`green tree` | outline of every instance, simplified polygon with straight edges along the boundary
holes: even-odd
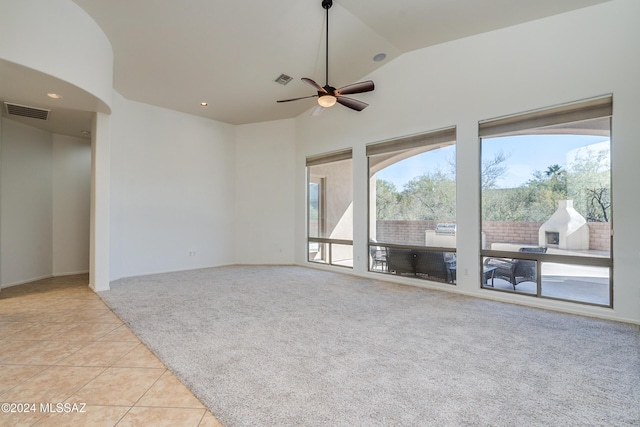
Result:
[[[544,175],[548,180],[545,184],[551,191],[564,194],[566,195],[567,187],[567,172],[559,164],[555,164],[548,167],[544,174]]]
[[[608,222],[611,214],[610,171],[610,163],[609,150],[596,151],[587,148],[579,150],[570,165],[568,175],[569,198],[574,199],[574,206],[589,222]]]
[[[589,221],[609,221],[611,207],[609,173],[610,169],[608,150],[595,152],[586,148],[578,151],[568,170],[557,164],[552,164],[543,171],[535,171],[532,179],[517,188],[503,189],[497,188],[497,182],[507,171],[505,163],[509,156],[501,152],[482,163],[482,199],[483,219],[488,221],[527,222],[537,222],[547,220],[557,208],[559,200],[570,199],[574,201],[574,207]],[[437,171],[424,174],[413,179],[406,184],[401,192],[390,182],[377,179],[376,186],[377,190],[376,205],[378,219],[450,221],[456,219],[456,191],[455,174]]]
[[[456,186],[455,181],[452,177],[445,173],[440,171],[436,171],[421,175],[413,179],[406,184],[400,196],[401,203],[400,204],[402,219],[411,220],[427,220],[450,221],[456,219]]]
[[[525,186],[520,187],[504,189],[489,189],[484,191],[482,199],[483,213],[483,220],[490,221],[504,221],[509,222],[528,221],[530,216],[529,201],[531,197],[529,189]]]
[[[538,171],[534,172],[534,178],[528,181],[525,186],[528,192],[527,205],[527,209],[528,213],[526,221],[545,221],[554,213],[557,208],[559,200],[563,200],[567,198],[567,172],[559,165],[555,164],[548,167],[544,172]]]
[[[544,221],[552,215],[558,204],[558,200],[567,198],[567,172],[559,165],[555,164],[550,166],[544,171],[535,171],[532,179],[519,187],[507,189],[484,189],[483,194],[483,219],[491,221],[522,222],[529,222]]]
[[[400,195],[397,190],[396,186],[392,183],[381,179],[376,179],[376,218],[380,220],[387,220],[398,219],[399,207],[399,201]]]
[[[536,222],[547,220],[557,208],[559,200],[569,199],[574,201],[574,208],[589,221],[609,222],[611,205],[610,196],[610,170],[608,149],[597,152],[585,148],[579,150],[567,170],[557,164],[550,165],[543,171],[536,171],[528,182],[517,188],[507,189],[485,188],[483,192],[483,220],[513,222],[517,221]],[[488,162],[489,167],[501,167],[500,163]]]
[[[508,167],[504,164],[509,156],[504,154],[504,152],[500,151],[491,159],[483,160],[481,176],[482,181],[481,185],[483,190],[488,189],[496,188],[498,179],[505,175]]]

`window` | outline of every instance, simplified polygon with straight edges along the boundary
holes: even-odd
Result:
[[[480,123],[482,184],[482,247],[483,287],[556,299],[606,306],[612,306],[612,263],[611,259],[612,201],[610,152],[612,98],[607,96],[563,106]]]
[[[454,283],[456,275],[456,206],[455,127],[442,130],[366,146],[369,166],[369,271],[408,276],[450,283]]]
[[[308,189],[308,261],[313,262],[353,268],[353,222],[352,203],[353,199],[352,184],[352,154],[351,149],[339,152],[313,157],[307,159]]]

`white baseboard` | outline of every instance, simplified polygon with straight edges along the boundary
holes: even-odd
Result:
[[[0,288],[7,288],[21,285],[41,280],[56,277],[72,276],[73,275],[87,274],[90,272],[87,270],[82,270],[84,271],[70,272],[58,273],[36,277],[16,282],[5,284],[0,285]]]
[[[4,284],[0,285],[1,288],[6,288],[14,286],[16,286],[29,283],[36,281],[54,277],[53,275],[46,275],[38,277],[37,277],[17,282],[6,284]]]
[[[88,274],[89,272],[89,270],[84,270],[82,271],[69,272],[55,273],[51,276],[54,277],[60,277],[76,275],[84,274]]]

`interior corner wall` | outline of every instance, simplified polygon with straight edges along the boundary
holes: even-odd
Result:
[[[235,258],[237,264],[292,264],[294,260],[294,228],[295,214],[294,191],[295,187],[293,179],[295,168],[295,120],[291,119],[237,126],[236,132],[236,195],[237,199],[235,220],[236,240],[237,244]]]
[[[1,238],[0,245],[0,284],[4,287],[23,283],[51,276],[53,255],[52,240],[53,225],[52,216],[52,135],[47,132],[3,118],[1,139],[0,190],[0,234]]]
[[[0,291],[2,287],[2,226],[1,228],[2,221],[2,157],[2,145],[3,147],[2,139],[3,131],[2,133],[3,127],[3,120],[0,116]]]
[[[107,37],[95,21],[77,4],[71,0],[0,0],[0,58],[55,77],[84,90],[97,98],[99,111],[108,112],[113,83],[113,52]]]
[[[128,100],[114,92],[111,117],[110,202],[110,279],[231,264],[235,261],[235,126]]]
[[[636,164],[639,157],[640,107],[640,57],[638,53],[640,2],[633,0],[613,0],[608,2],[539,20],[438,45],[404,54],[362,79],[372,79],[376,85],[376,91],[357,96],[371,105],[359,114],[344,108],[332,108],[316,118],[303,114],[296,118],[295,202],[298,212],[295,219],[296,239],[296,263],[305,264],[305,157],[352,147],[354,160],[354,274],[380,278],[380,274],[368,273],[366,264],[367,172],[365,149],[366,144],[451,126],[457,126],[457,177],[458,271],[469,270],[469,275],[459,275],[457,286],[445,288],[472,295],[640,323],[640,291],[636,282],[640,274],[640,228],[637,223],[640,201],[636,187],[640,179],[640,169]],[[614,95],[612,150],[613,210],[614,309],[568,303],[483,290],[479,284],[480,252],[480,153],[477,127],[479,121],[612,93]],[[444,287],[448,286],[422,281],[419,286]]]
[[[52,153],[53,170],[52,183],[53,192],[52,203],[52,216],[53,230],[52,240],[53,250],[52,255],[53,259],[52,274],[56,276],[84,273],[89,271],[89,243],[91,179],[91,145],[89,141],[79,138],[54,134],[53,138]]]

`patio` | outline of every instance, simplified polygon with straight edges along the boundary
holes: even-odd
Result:
[[[610,304],[609,279],[607,269],[600,267],[578,266],[549,263],[544,263],[542,272],[541,285],[541,296],[586,303],[609,306]],[[537,294],[536,283],[531,281],[522,282],[515,286],[515,292],[511,283],[503,279],[495,278],[492,282],[490,278],[485,286],[491,287],[492,283],[494,289],[506,291],[533,295]]]
[[[610,306],[611,302],[609,270],[607,267],[561,263],[544,261],[541,266],[541,283],[539,296],[536,281],[523,281],[514,286],[508,281],[494,276],[491,271],[487,272],[483,288],[549,298],[606,306]],[[384,256],[384,246],[378,246],[376,251],[371,250],[371,254],[376,254],[375,258],[370,258],[370,271],[386,274],[399,274],[392,268],[389,272],[389,267]],[[547,254],[556,255],[575,256],[599,258],[608,258],[608,251],[571,251],[554,248],[549,248]],[[493,244],[497,249],[495,250],[513,252],[513,256],[518,256],[518,249],[524,245],[509,243]],[[430,280],[428,276],[420,275],[412,275],[417,278]],[[450,256],[455,258],[455,253],[451,253]],[[453,284],[456,283],[454,272]],[[454,261],[452,270],[456,269]]]

